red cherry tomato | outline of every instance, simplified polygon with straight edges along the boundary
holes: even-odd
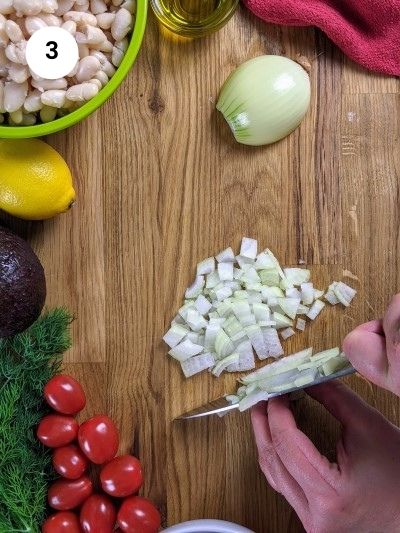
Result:
[[[119,444],[119,438],[117,429],[114,423],[108,416],[102,415],[98,415],[86,421],[80,426],[78,434],[78,439],[81,449],[89,459],[91,461],[96,464],[102,464],[114,458],[117,452]]]
[[[65,478],[75,480],[82,476],[89,464],[89,461],[77,445],[73,444],[55,449],[52,460],[55,471]]]
[[[94,494],[85,501],[80,512],[80,522],[84,533],[113,533],[117,514],[114,506],[110,499],[107,496],[103,495]]]
[[[48,493],[48,502],[51,507],[58,510],[71,510],[81,505],[92,493],[93,489],[91,480],[85,475],[76,480],[60,479],[53,483],[50,487]]]
[[[118,513],[117,520],[118,526],[126,533],[156,533],[159,531],[161,523],[161,517],[159,512],[152,502],[145,498],[137,496],[133,496],[124,500]]]
[[[71,512],[59,512],[52,515],[43,523],[42,528],[42,533],[81,533],[81,529],[78,517]]]
[[[137,492],[143,484],[143,478],[141,465],[138,459],[130,455],[123,455],[125,456],[116,457],[104,466],[100,474],[101,485],[103,490],[110,495],[116,497],[127,497]]]
[[[51,414],[44,417],[39,424],[37,431],[37,436],[40,441],[43,444],[48,447],[55,448],[67,445],[77,437],[79,425],[74,418],[67,416],[55,414]]]
[[[57,375],[50,380],[44,387],[44,395],[47,402],[54,410],[60,413],[71,415],[76,414],[84,408],[86,404],[86,399],[84,391],[80,383],[73,378],[67,375]]]

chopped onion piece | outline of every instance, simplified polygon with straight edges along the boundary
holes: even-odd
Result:
[[[324,296],[324,291],[318,289],[314,289],[314,299],[319,299]]]
[[[329,290],[328,290],[324,297],[331,305],[335,305],[339,303],[339,299],[338,299],[333,291]]]
[[[301,284],[309,281],[311,275],[310,270],[296,267],[294,268],[285,268],[284,273],[287,280],[291,283],[296,286],[301,286]]]
[[[284,313],[290,317],[290,318],[295,319],[297,312],[297,310],[300,304],[300,300],[299,299],[289,298],[278,298],[278,304]]]
[[[250,266],[253,266],[255,261],[249,258],[238,255],[236,256],[236,261],[241,269],[245,269],[243,268],[248,265]]]
[[[189,326],[192,330],[192,331],[197,332],[206,327],[208,323],[206,319],[195,309],[189,309],[188,313],[187,314],[186,321]]]
[[[239,411],[243,412],[244,411],[252,407],[262,401],[264,401],[268,400],[269,394],[265,391],[258,391],[243,398],[239,403]]]
[[[203,371],[213,367],[215,363],[214,356],[210,353],[204,353],[192,357],[186,360],[181,362],[182,370],[186,378],[188,378]]]
[[[228,403],[235,404],[239,403],[239,397],[236,395],[226,395],[225,398]]]
[[[247,334],[252,345],[258,357],[262,360],[268,357],[268,350],[265,344],[263,334],[261,328],[257,325],[250,325],[245,328],[246,334]]]
[[[347,358],[340,356],[331,359],[324,363],[321,367],[322,372],[326,376],[330,375],[344,368],[350,364]]]
[[[222,281],[233,281],[233,263],[229,262],[223,263],[223,262],[218,264],[218,272],[219,276]]]
[[[312,304],[313,303],[315,298],[314,295],[314,290],[313,283],[309,282],[305,283],[301,283],[301,300],[303,304],[307,306]]]
[[[298,377],[299,373],[296,367],[292,369],[278,374],[269,376],[259,381],[255,384],[259,389],[264,390],[271,392],[274,387],[289,383],[293,381],[294,379]]]
[[[206,327],[205,334],[205,339],[204,344],[205,348],[210,350],[215,351],[215,343],[217,336],[218,333],[221,329],[221,325],[217,324],[210,324]]]
[[[215,261],[214,257],[210,257],[206,259],[197,264],[197,276],[206,275],[211,273],[215,271]]]
[[[346,284],[342,282],[335,282],[333,285],[333,291],[338,300],[345,306],[348,307],[356,294],[356,290]]]
[[[281,332],[281,335],[284,340],[285,340],[290,337],[294,335],[295,335],[295,331],[290,327],[285,329],[284,328]]]
[[[213,307],[211,303],[206,297],[201,294],[200,294],[195,301],[194,305],[198,312],[202,315],[204,315],[208,313],[212,307]]]
[[[206,285],[205,285],[207,289],[212,289],[216,287],[220,282],[220,279],[217,271],[214,271],[206,276]]]
[[[278,271],[275,267],[270,269],[265,269],[258,272],[259,274],[260,279],[263,285],[270,286],[278,286],[279,284],[280,279]]]
[[[276,329],[269,327],[265,328],[262,328],[262,331],[265,345],[268,353],[268,357],[276,358],[285,353],[283,349]]]
[[[243,327],[255,324],[256,321],[254,316],[251,311],[248,301],[243,300],[239,300],[232,304],[232,310],[236,317],[239,321]]]
[[[239,354],[239,361],[235,363],[228,366],[227,369],[230,372],[242,372],[254,369],[255,367],[255,360],[252,346],[250,341],[247,339],[238,344],[235,351]]]
[[[216,259],[218,263],[224,263],[228,262],[233,263],[235,260],[235,256],[233,251],[231,247],[228,247],[217,255]]]
[[[271,269],[276,270],[275,264],[274,262],[268,254],[264,252],[262,252],[257,256],[256,261],[254,267],[255,265],[256,270],[260,270]]]
[[[189,311],[190,310],[195,309],[193,304],[185,304],[178,310],[179,314],[186,323],[186,321],[187,315]]]
[[[238,300],[248,300],[249,295],[248,291],[244,290],[239,290],[234,292],[234,298]]]
[[[298,299],[300,303],[301,297],[301,292],[297,289],[294,287],[286,289],[285,293],[287,298]]]
[[[262,303],[262,298],[260,293],[256,291],[252,290],[249,290],[247,291],[248,295],[248,300],[249,304]]]
[[[204,276],[197,276],[193,284],[186,290],[185,295],[186,298],[196,298],[201,292],[205,284],[205,281]]]
[[[267,248],[265,251],[265,252],[271,259],[275,266],[275,267],[278,271],[279,275],[282,279],[285,278],[285,275],[279,263],[279,262],[275,256],[272,252],[272,251]]]
[[[301,331],[305,331],[306,323],[306,321],[304,319],[298,318],[296,324],[296,329],[297,329]]]
[[[217,334],[215,341],[215,351],[217,355],[217,360],[222,359],[234,352],[235,348],[234,344],[228,336],[223,329],[220,329]]]
[[[180,314],[177,314],[173,319],[171,323],[171,325],[177,324],[182,325],[186,324],[185,323],[185,320],[183,318]]]
[[[321,311],[325,306],[325,303],[320,300],[316,300],[313,304],[310,310],[307,314],[307,317],[313,320],[318,316]]]
[[[292,320],[278,312],[274,312],[273,315],[273,319],[276,323],[276,329],[280,329],[288,327],[291,327],[293,324]]]
[[[307,385],[308,385],[314,382],[318,374],[318,370],[316,369],[309,369],[309,370],[304,373],[304,374],[300,373],[298,377],[294,380],[294,385],[297,387],[301,387]]]
[[[200,334],[196,332],[192,331],[191,331],[189,332],[188,332],[185,338],[191,341],[192,343],[200,345],[204,345],[204,343],[201,343],[199,342]]]
[[[310,360],[315,362],[323,359],[328,358],[337,357],[340,353],[340,351],[338,347],[337,347],[330,349],[319,352],[311,356]]]
[[[166,334],[164,335],[163,339],[166,344],[171,348],[173,348],[181,342],[184,337],[188,334],[188,329],[181,325],[177,324],[173,324]]]
[[[248,384],[258,381],[266,377],[285,372],[292,369],[297,368],[297,366],[309,360],[312,353],[312,348],[309,348],[283,358],[270,364],[265,365],[254,372],[244,376],[241,378],[241,382],[247,385]]]
[[[239,331],[232,336],[231,339],[235,346],[236,347],[242,342],[243,342],[245,338],[247,341],[247,335],[245,330],[243,329],[240,331]]]
[[[244,237],[242,240],[240,251],[240,256],[255,260],[257,256],[257,250],[258,244],[257,240],[250,238]]]
[[[226,300],[218,303],[216,307],[217,308],[217,312],[219,316],[224,318],[230,315],[232,311],[231,305],[230,301]]]
[[[210,315],[209,314],[210,319],[209,320],[209,325],[218,325],[222,327],[226,319],[223,317],[219,317],[218,315],[214,317],[210,317]]]
[[[188,339],[186,339],[172,349],[168,352],[171,356],[181,362],[186,360],[193,356],[200,354],[203,351],[204,347],[193,343]]]
[[[243,273],[242,269],[234,267],[233,270],[233,275],[235,280],[240,281],[243,274]]]
[[[297,314],[304,315],[302,314],[307,314],[309,312],[310,308],[307,306],[300,304],[297,311]]]
[[[230,297],[233,293],[232,289],[224,286],[225,287],[223,287],[216,289],[213,290],[216,297],[218,301],[222,301]]]
[[[224,281],[224,285],[225,287],[229,287],[233,292],[239,290],[241,290],[241,285],[239,282],[235,281]]]
[[[260,282],[260,278],[255,268],[250,266],[242,276],[241,278],[241,282],[248,283],[255,283],[259,284]]]
[[[242,326],[235,316],[230,316],[230,317],[226,319],[224,323],[223,328],[227,334],[231,339],[236,334],[244,330]]]
[[[253,306],[253,313],[257,322],[264,321],[270,321],[271,315],[270,309],[269,309],[268,305],[267,305],[263,303],[254,303]]]
[[[214,376],[219,377],[222,373],[229,365],[237,363],[239,360],[239,353],[235,352],[234,352],[218,362],[214,368],[213,367],[212,373]]]

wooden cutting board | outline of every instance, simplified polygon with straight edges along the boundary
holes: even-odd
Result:
[[[248,414],[234,414],[223,419],[171,423],[172,417],[234,388],[234,377],[216,380],[207,373],[185,382],[176,364],[167,358],[161,338],[181,303],[184,289],[193,279],[196,262],[230,245],[238,247],[242,236],[252,236],[276,252],[283,265],[306,261],[321,288],[347,270],[359,278],[357,302],[349,312],[328,308],[308,331],[287,342],[287,352],[312,344],[316,349],[338,345],[349,330],[358,323],[381,316],[391,296],[399,289],[400,102],[398,81],[363,71],[351,62],[317,30],[265,25],[241,7],[231,21],[221,32],[200,41],[179,42],[159,30],[152,13],[138,61],[124,84],[99,112],[75,128],[47,139],[65,157],[73,170],[79,201],[71,212],[47,223],[13,225],[30,238],[45,265],[49,292],[48,305],[67,305],[77,317],[73,327],[74,346],[66,356],[67,370],[81,380],[88,393],[87,416],[106,411],[121,427],[121,452],[134,449],[143,462],[146,479],[143,493],[158,503],[168,524],[196,518],[220,518],[241,523],[259,533],[278,533],[302,531],[296,517],[286,502],[269,488],[258,468]],[[238,146],[215,107],[218,91],[228,74],[242,61],[263,53],[307,56],[311,60],[312,104],[302,126],[282,142],[259,148]],[[296,405],[300,425],[322,449],[332,457],[339,426],[319,407],[303,399]],[[395,422],[400,423],[398,399],[354,377],[347,381],[365,398]]]

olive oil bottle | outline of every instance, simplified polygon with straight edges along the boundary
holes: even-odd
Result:
[[[213,32],[221,28],[232,16],[238,4],[238,0],[151,0],[152,7],[155,14],[161,23],[171,31],[181,36],[194,38],[203,36]]]

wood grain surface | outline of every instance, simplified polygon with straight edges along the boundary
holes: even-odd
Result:
[[[224,30],[204,40],[182,42],[160,30],[151,13],[140,57],[125,83],[100,111],[78,126],[47,139],[71,165],[78,194],[77,204],[68,214],[42,224],[12,223],[21,234],[29,237],[45,266],[48,283],[48,305],[67,305],[77,317],[73,326],[74,345],[65,358],[66,369],[81,380],[89,395],[87,415],[103,411],[113,417],[121,429],[121,451],[134,450],[143,461],[146,480],[143,493],[157,502],[167,525],[198,518],[219,518],[238,522],[259,533],[301,532],[302,528],[288,504],[270,488],[259,471],[248,415],[177,423],[171,420],[182,412],[234,389],[234,376],[216,380],[206,373],[185,382],[176,363],[168,359],[161,338],[182,301],[184,289],[192,280],[197,262],[229,245],[237,248],[243,235],[254,237],[275,251],[284,265],[306,261],[321,288],[347,270],[357,276],[358,298],[351,310],[329,308],[307,331],[286,342],[287,351],[311,345],[318,349],[337,345],[355,325],[382,315],[392,295],[399,290],[400,104],[398,80],[368,73],[352,63],[317,30],[266,25],[241,7]],[[312,101],[310,110],[302,124],[291,136],[271,146],[256,148],[237,145],[222,118],[214,109],[218,91],[228,74],[241,62],[262,53],[304,55],[311,60]],[[332,454],[339,428],[329,416],[313,402],[303,399],[296,406],[300,425],[326,453]],[[400,400],[353,376],[348,383],[395,423],[400,423]]]

